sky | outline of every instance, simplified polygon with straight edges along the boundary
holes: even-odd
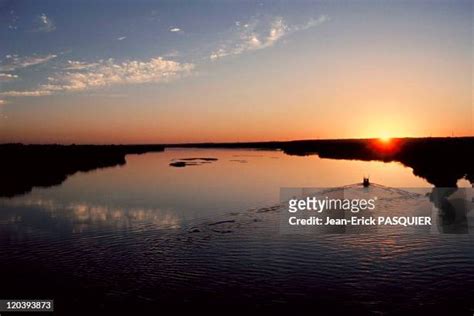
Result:
[[[473,136],[472,74],[473,70],[472,1],[387,1],[376,0],[316,1],[129,1],[70,1],[0,0],[0,142],[47,143],[163,143],[249,141],[339,138],[455,136]]]

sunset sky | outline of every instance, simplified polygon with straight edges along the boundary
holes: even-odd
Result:
[[[159,143],[182,142],[286,140],[290,139],[473,135],[472,70],[472,1],[248,1],[44,1],[0,1],[0,142],[51,143]]]

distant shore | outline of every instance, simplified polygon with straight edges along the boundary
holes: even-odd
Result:
[[[386,141],[375,139],[305,140],[257,142],[211,143],[120,145],[44,145],[0,144],[0,155],[1,159],[0,170],[2,177],[0,184],[0,197],[10,197],[29,192],[34,187],[46,187],[60,184],[69,176],[79,171],[88,171],[101,168],[126,164],[125,155],[130,154],[138,154],[163,151],[167,148],[205,148],[275,150],[280,150],[289,155],[317,155],[321,158],[393,162],[398,162],[413,169],[413,173],[425,179],[436,187],[455,187],[458,180],[464,178],[474,184],[474,166],[471,161],[474,154],[474,137],[467,137],[449,138],[397,138]]]
[[[371,161],[372,160],[387,162],[399,162],[408,167],[412,168],[415,175],[423,178],[436,187],[456,187],[457,181],[463,177],[474,184],[474,165],[471,161],[474,156],[474,136],[468,137],[439,137],[417,138],[394,138],[389,140],[371,139],[344,139],[308,140],[257,142],[227,143],[167,144],[162,146],[169,147],[192,148],[252,148],[259,149],[280,150],[289,155],[298,155],[302,156],[317,155],[321,158]]]

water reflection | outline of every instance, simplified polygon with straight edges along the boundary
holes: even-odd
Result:
[[[404,314],[420,310],[420,301],[424,304],[421,314],[472,310],[474,253],[472,249],[472,235],[408,234],[395,231],[374,233],[371,229],[357,234],[284,235],[279,232],[277,208],[267,207],[279,202],[279,188],[284,187],[336,187],[361,181],[361,175],[370,174],[372,182],[392,187],[420,187],[423,193],[407,194],[388,188],[382,205],[387,212],[415,210],[421,197],[432,207],[426,192],[427,182],[399,163],[321,159],[316,156],[288,156],[281,152],[258,152],[247,150],[216,150],[174,149],[159,153],[128,156],[125,166],[72,175],[60,186],[37,189],[26,195],[0,200],[0,270],[2,283],[0,297],[53,297],[58,303],[58,314],[123,312],[147,314],[158,311],[193,309],[210,307],[253,308],[267,302],[275,307],[304,304],[317,314],[340,305],[341,297],[352,297],[338,311],[342,314],[390,314],[395,306],[403,306],[404,310],[394,311]],[[217,157],[218,161],[188,168],[171,168],[168,163],[174,158]],[[456,192],[434,195],[433,200],[441,208],[448,202],[454,206]],[[235,163],[235,159],[245,159],[246,163]],[[362,191],[371,196],[372,188]]]
[[[472,193],[472,189],[446,188],[433,188],[433,189],[429,196],[432,203],[438,210],[438,214],[439,220],[438,224],[439,228],[442,233],[459,234],[464,234],[469,232],[468,212],[472,212],[473,206]]]
[[[43,213],[43,221],[46,216],[48,222],[54,221],[61,224],[68,223],[73,233],[79,233],[88,230],[106,226],[118,230],[127,230],[141,228],[145,226],[149,228],[180,228],[180,220],[175,213],[155,208],[131,207],[116,207],[108,205],[93,204],[83,201],[78,201],[67,203],[62,203],[51,199],[31,198],[19,200],[7,200],[2,204],[2,208],[9,210],[3,213],[3,218],[2,222],[7,223],[21,225],[30,225],[35,223],[28,220],[28,215],[29,209],[37,215],[38,211]],[[15,212],[6,218],[4,216],[12,212]],[[35,221],[39,221],[37,217]]]
[[[108,168],[86,173],[79,173],[69,178],[60,186],[34,189],[27,195],[4,199],[0,199],[0,209],[14,204],[18,206],[52,209],[58,214],[64,211],[64,217],[72,216],[74,210],[79,215],[90,219],[81,226],[93,225],[101,220],[126,227],[127,223],[126,218],[139,218],[134,214],[145,213],[150,219],[157,214],[154,222],[159,223],[162,217],[173,216],[180,219],[181,223],[198,218],[205,218],[230,212],[271,205],[279,202],[279,191],[281,187],[334,187],[359,182],[363,174],[370,174],[372,182],[380,182],[390,186],[427,187],[426,181],[413,175],[410,169],[396,163],[320,159],[316,156],[301,157],[288,155],[277,151],[191,149],[171,149],[164,152],[139,155],[128,155],[126,163],[123,167]],[[173,168],[168,166],[170,161],[187,157],[214,157],[218,160],[213,163],[185,168]],[[233,160],[245,157],[246,163],[237,163]],[[123,214],[121,222],[115,219],[115,213]]]
[[[81,173],[71,177],[62,185],[46,189],[35,189],[30,194],[9,199],[0,199],[0,208],[4,214],[15,213],[7,208],[33,208],[41,210],[52,218],[65,220],[74,232],[106,226],[129,229],[145,224],[159,228],[179,227],[194,219],[213,217],[217,215],[277,204],[279,200],[279,188],[284,187],[336,187],[361,181],[361,175],[370,175],[372,181],[391,187],[428,187],[427,182],[421,178],[413,176],[412,170],[397,163],[386,163],[382,162],[322,159],[315,156],[290,156],[278,151],[267,151],[215,149],[173,149],[158,153],[127,156],[127,162],[123,167],[109,168],[94,172]],[[453,221],[459,224],[458,231],[463,231],[462,213],[453,217],[449,202],[446,198],[450,191],[440,191],[432,196],[432,201],[436,207],[446,210],[438,222],[447,224]],[[215,162],[181,169],[169,167],[169,162],[175,159],[186,159],[186,157],[215,157]],[[244,156],[246,163],[235,163],[236,158],[241,160]]]

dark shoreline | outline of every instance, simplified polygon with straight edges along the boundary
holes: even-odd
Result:
[[[474,184],[474,166],[472,162],[474,151],[474,137],[460,137],[458,138],[396,138],[385,144],[377,139],[308,140],[276,142],[208,143],[141,145],[42,145],[0,144],[0,173],[2,177],[0,184],[0,197],[11,197],[31,191],[33,187],[47,187],[60,184],[69,176],[80,171],[85,172],[100,168],[124,165],[126,154],[138,154],[163,151],[167,148],[203,148],[280,150],[289,155],[317,155],[322,158],[372,161],[399,162],[408,167],[412,168],[415,175],[424,178],[430,183],[437,187],[455,187],[458,180],[464,178]]]
[[[129,154],[139,154],[164,151],[164,147],[159,145],[45,145],[0,144],[0,173],[2,177],[0,184],[0,197],[9,197],[30,192],[33,187],[48,187],[61,184],[69,176],[77,172],[85,172],[101,168],[124,165],[126,163],[125,156]]]
[[[378,139],[351,139],[329,140],[302,140],[282,142],[234,143],[210,143],[188,144],[176,144],[164,145],[168,147],[203,148],[248,148],[282,150],[285,154],[302,156],[317,155],[321,158],[370,161],[399,162],[408,167],[412,168],[415,175],[424,178],[430,183],[437,187],[455,187],[458,180],[464,178],[474,184],[474,165],[471,160],[474,155],[474,137],[461,137],[455,138],[448,137],[444,138],[396,138],[385,144]]]

